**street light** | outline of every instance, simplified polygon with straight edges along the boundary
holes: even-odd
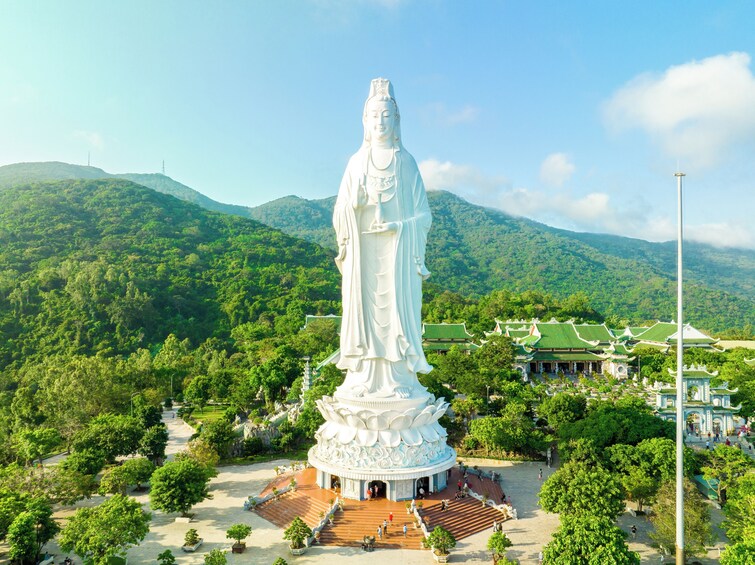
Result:
[[[683,222],[682,209],[682,178],[685,174],[678,171],[675,175],[677,182],[678,207],[677,212],[678,227],[677,240],[677,326],[676,385],[677,389],[676,410],[676,524],[676,545],[675,560],[677,565],[683,565],[685,561],[684,550],[684,497],[683,480],[684,414],[683,377],[683,332],[684,328],[682,317],[683,312],[682,273]]]

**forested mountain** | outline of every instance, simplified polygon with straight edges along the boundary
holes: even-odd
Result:
[[[34,162],[13,164],[0,167],[0,189],[20,184],[42,181],[77,179],[123,178],[152,189],[198,205],[206,209],[246,217],[251,217],[251,210],[247,207],[221,203],[213,200],[183,184],[165,175],[157,173],[149,174],[130,173],[120,174],[112,174],[95,167],[70,164],[59,162]]]
[[[656,318],[673,319],[676,311],[676,247],[674,243],[654,243],[616,236],[570,232],[468,203],[459,197],[444,191],[430,191],[428,195],[433,214],[433,227],[428,243],[428,262],[434,284],[468,296],[479,296],[497,289],[517,291],[537,290],[563,297],[583,291],[598,311],[633,323]],[[685,249],[686,318],[695,325],[712,330],[746,326],[755,320],[755,251],[717,248],[688,242]],[[254,218],[286,232],[331,247],[335,244],[330,219],[334,198],[312,201],[287,196],[251,210]],[[295,210],[296,221],[292,221],[289,210]]]
[[[435,190],[429,194],[434,220],[428,248],[428,263],[435,289],[446,289],[476,298],[498,289],[516,291],[536,290],[564,298],[581,291],[588,296],[593,307],[605,315],[632,323],[659,318],[670,319],[675,316],[676,247],[674,243],[652,243],[641,240],[601,234],[579,233],[556,229],[530,220],[510,216],[500,211],[473,205],[450,193]],[[23,163],[0,167],[0,189],[23,181],[55,178],[127,178],[150,188],[197,204],[207,209],[252,218],[292,235],[332,249],[335,244],[331,218],[335,197],[312,201],[290,196],[253,208],[218,203],[161,174],[137,174],[111,175],[97,168],[55,163]],[[685,317],[699,327],[714,331],[751,324],[755,318],[755,252],[750,250],[722,249],[687,241],[685,249]]]
[[[0,191],[0,368],[52,354],[124,354],[161,344],[171,332],[198,345],[209,338],[229,339],[231,329],[244,323],[262,321],[286,334],[296,333],[307,313],[332,313],[339,309],[339,279],[331,257],[317,246],[251,220],[211,212],[123,179],[57,181],[17,186]]]

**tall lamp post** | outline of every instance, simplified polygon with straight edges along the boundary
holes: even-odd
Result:
[[[680,171],[675,174],[677,181],[678,207],[677,211],[678,231],[677,235],[678,243],[677,288],[677,329],[676,388],[677,392],[676,405],[676,565],[684,565],[685,561],[684,554],[684,504],[683,475],[684,419],[683,368],[683,324],[682,317],[683,313],[682,304],[682,253],[683,231],[682,200],[682,178],[686,175]]]

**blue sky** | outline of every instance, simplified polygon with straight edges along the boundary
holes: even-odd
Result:
[[[720,245],[755,248],[755,195],[755,78],[753,74],[755,4],[747,2],[458,2],[439,0],[332,0],[207,2],[167,1],[0,1],[0,164],[53,160],[84,164],[91,152],[91,163],[110,172],[159,172],[163,158],[167,174],[218,201],[253,206],[290,194],[316,199],[336,194],[346,162],[361,141],[361,111],[372,77],[391,78],[401,110],[403,143],[418,161],[429,189],[448,189],[474,202],[569,229],[620,234],[654,241],[676,237],[676,169],[685,171],[685,237]]]

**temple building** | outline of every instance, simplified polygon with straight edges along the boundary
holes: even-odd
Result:
[[[687,433],[703,436],[710,434],[714,436],[724,434],[731,435],[742,422],[735,414],[742,406],[732,406],[730,397],[737,392],[737,389],[729,389],[727,382],[718,387],[711,386],[711,380],[717,376],[718,372],[708,372],[706,366],[683,366],[683,377],[684,413]],[[676,399],[677,389],[664,383],[656,383],[656,410],[661,418],[676,422]],[[677,372],[668,370],[675,377]]]
[[[647,328],[628,328],[623,335],[635,345],[657,348],[667,354],[675,346],[678,340],[677,324],[673,322],[659,322]],[[689,324],[685,324],[683,332],[684,348],[696,347],[720,351],[716,346],[719,340],[713,338],[694,328]]]
[[[625,378],[628,374],[628,365],[633,360],[631,348],[627,347],[626,340],[616,337],[612,331],[603,324],[576,324],[572,321],[560,322],[553,320],[548,322],[516,320],[501,321],[496,319],[496,328],[486,335],[504,335],[511,338],[517,350],[515,367],[527,381],[532,374],[555,374],[561,372],[565,374],[577,374],[606,373],[616,377]]]
[[[428,353],[446,353],[454,346],[469,354],[480,347],[472,341],[474,336],[468,332],[464,323],[424,323],[422,336],[423,340],[423,349]]]

